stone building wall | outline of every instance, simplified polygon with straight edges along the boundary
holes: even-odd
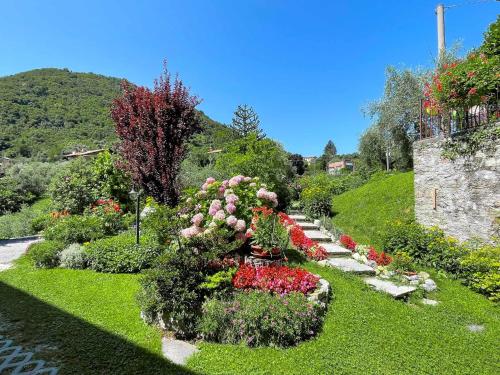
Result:
[[[448,234],[462,241],[473,238],[491,239],[494,235],[500,238],[500,144],[486,154],[480,151],[470,158],[459,158],[453,161],[441,157],[441,145],[443,141],[440,137],[414,142],[414,154],[415,214],[418,222],[427,226],[437,225]]]

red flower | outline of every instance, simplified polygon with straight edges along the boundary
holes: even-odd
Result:
[[[472,71],[471,71],[467,73],[467,77],[470,78],[474,77],[476,73]]]
[[[356,243],[350,236],[346,235],[341,235],[339,241],[340,239],[340,243],[346,248],[352,250],[354,250],[357,244]]]
[[[474,87],[472,88],[468,91],[468,95],[470,96],[476,94],[477,90],[478,89]]]

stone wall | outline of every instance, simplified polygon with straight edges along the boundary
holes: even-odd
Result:
[[[418,222],[427,226],[437,225],[448,234],[462,241],[473,238],[491,239],[494,235],[500,238],[500,144],[486,154],[480,151],[470,158],[459,158],[453,161],[441,157],[442,138],[434,138],[414,142],[415,199],[415,214]]]

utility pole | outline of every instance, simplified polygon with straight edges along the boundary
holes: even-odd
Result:
[[[438,56],[439,58],[444,54],[445,50],[445,36],[444,13],[444,5],[442,4],[438,4],[435,11],[437,18],[437,26],[438,52]]]

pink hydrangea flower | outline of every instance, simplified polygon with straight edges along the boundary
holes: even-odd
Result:
[[[215,199],[211,202],[210,206],[210,210],[215,210],[215,212],[216,212],[222,208],[222,204],[220,200],[216,199]]]
[[[267,190],[263,188],[260,188],[257,192],[257,198],[262,199],[264,199],[267,193]]]
[[[228,183],[230,187],[232,187],[236,186],[244,180],[244,176],[240,175],[239,175],[231,178]]]
[[[211,177],[210,177],[206,179],[206,184],[209,185],[215,182],[216,181],[215,178]]]
[[[216,212],[214,216],[214,219],[220,220],[224,220],[226,215],[225,216],[225,212],[222,210],[220,210]]]
[[[237,223],[238,219],[235,216],[231,215],[232,216],[227,217],[226,222],[230,227],[234,227]]]
[[[249,182],[253,179],[250,177],[244,177],[243,181],[245,182]]]
[[[223,180],[222,183],[222,187],[223,185],[226,189],[228,186],[229,181],[227,180]]]
[[[204,216],[202,213],[198,213],[192,217],[191,222],[196,226],[200,226],[200,225],[203,220]]]
[[[199,227],[195,226],[191,226],[191,227],[186,228],[181,231],[181,235],[186,238],[190,238],[195,236],[203,232],[203,229]]]
[[[206,197],[207,193],[207,191],[203,190],[199,190],[201,191],[198,191],[196,195],[201,198]]]
[[[232,193],[226,196],[225,199],[228,204],[235,204],[239,199],[240,198],[236,195]]]
[[[228,204],[227,204],[225,208],[226,208],[226,211],[230,214],[231,214],[235,213],[237,209],[235,205],[231,203],[230,203]]]
[[[258,186],[257,185],[255,182],[251,182],[249,185],[249,186],[254,187]]]
[[[206,191],[208,187],[208,184],[206,183],[204,183],[201,188],[202,191]]]
[[[239,232],[242,232],[246,230],[246,224],[244,220],[240,219],[241,220],[238,220],[235,226],[235,230]]]
[[[218,210],[214,208],[210,207],[208,212],[210,216],[214,216],[217,212]]]

